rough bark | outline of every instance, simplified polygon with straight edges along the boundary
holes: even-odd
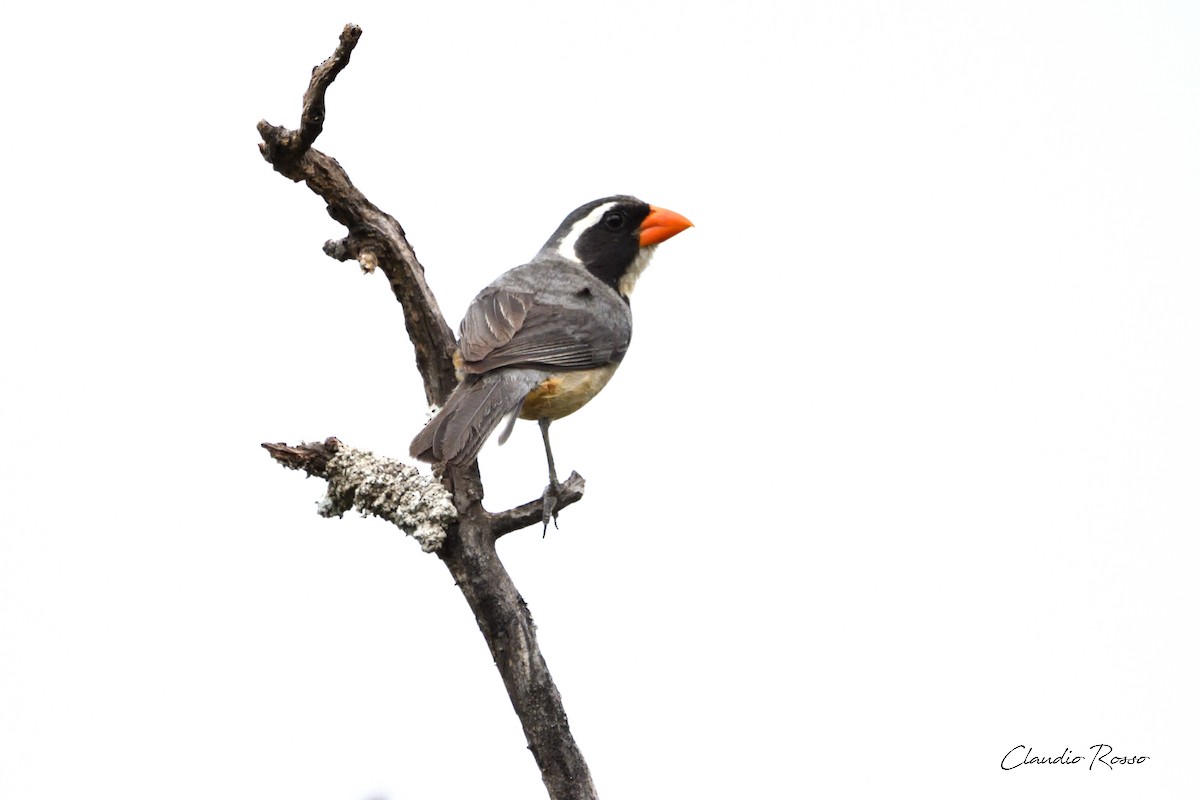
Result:
[[[281,464],[329,480],[329,492],[321,513],[339,514],[351,508],[384,517],[420,539],[423,548],[435,551],[464,595],[487,642],[552,800],[584,800],[597,797],[587,766],[571,734],[562,702],[540,651],[529,611],[495,551],[498,537],[542,521],[541,498],[507,511],[492,514],[482,507],[484,492],[476,464],[447,468],[437,480],[414,474],[406,464],[348,448],[332,437],[320,443],[263,445]],[[294,131],[260,121],[261,154],[279,172],[294,181],[302,181],[326,202],[330,215],[349,230],[346,238],[325,243],[324,251],[337,260],[357,260],[365,272],[382,271],[401,306],[429,404],[442,404],[457,382],[452,360],[456,340],[425,280],[423,269],[398,222],[368,201],[334,159],[312,148],[324,124],[326,91],[347,62],[362,33],[358,26],[346,25],[334,54],[315,68],[303,101],[300,127]],[[582,499],[584,480],[574,473],[563,485],[559,509]],[[454,512],[440,503],[443,489]]]
[[[339,261],[357,260],[365,272],[382,271],[403,309],[406,327],[416,352],[418,368],[425,382],[427,400],[431,405],[441,403],[457,383],[452,359],[456,340],[425,280],[424,271],[399,222],[375,206],[353,184],[336,159],[310,147],[322,130],[325,116],[324,94],[338,73],[346,66],[362,32],[358,26],[346,25],[334,54],[315,68],[303,101],[300,129],[290,130],[260,121],[257,128],[263,141],[259,146],[264,158],[279,172],[295,182],[303,182],[326,202],[329,215],[349,229],[346,238],[325,243],[324,252]]]

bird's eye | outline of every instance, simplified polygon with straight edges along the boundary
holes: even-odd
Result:
[[[625,221],[625,217],[623,213],[619,211],[612,211],[603,216],[603,224],[610,230],[620,230],[624,225]]]

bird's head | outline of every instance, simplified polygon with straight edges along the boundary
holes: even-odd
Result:
[[[656,245],[692,226],[691,222],[677,213],[652,206],[636,198],[628,196],[612,196],[587,203],[569,214],[543,248],[542,253],[552,254],[579,264],[627,298],[637,279],[648,263]]]

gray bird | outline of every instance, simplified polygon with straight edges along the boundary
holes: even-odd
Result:
[[[550,483],[543,495],[543,523],[555,517],[559,487],[548,435],[550,422],[579,410],[606,385],[623,358],[631,340],[632,324],[629,296],[658,244],[693,225],[680,215],[628,196],[612,196],[585,204],[569,214],[531,262],[505,272],[476,296],[461,323],[457,363],[460,381],[440,411],[411,442],[411,456],[431,463],[467,464],[475,459],[489,435],[508,416],[499,443],[505,443],[517,418],[538,420],[545,446]]]

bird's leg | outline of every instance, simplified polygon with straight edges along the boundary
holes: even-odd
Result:
[[[559,485],[556,475],[556,470],[548,434],[549,428],[551,421],[549,418],[539,418],[539,425],[543,439],[548,465],[550,485],[557,490]]]
[[[557,529],[557,509],[560,486],[556,476],[556,471],[548,434],[551,419],[543,417],[538,420],[544,443],[549,472],[549,484],[543,494],[543,535],[545,536],[549,523],[553,519]]]

